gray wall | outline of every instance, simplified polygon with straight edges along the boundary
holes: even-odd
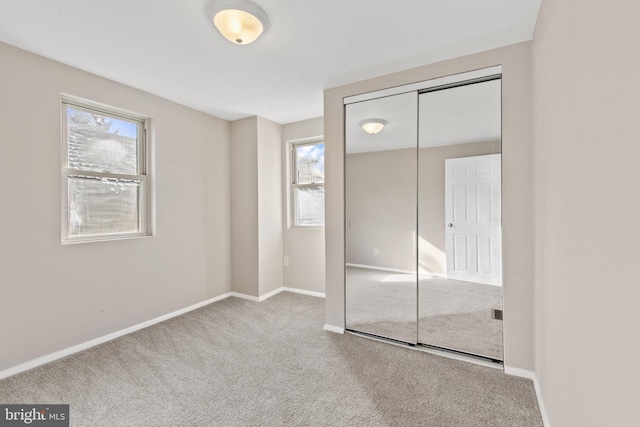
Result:
[[[526,42],[437,63],[344,86],[326,90],[324,95],[326,191],[326,324],[335,327],[344,327],[344,134],[343,97],[501,64],[503,68],[503,135],[503,271],[505,319],[504,329],[505,339],[505,365],[533,371],[533,233],[532,178],[531,58],[530,43]]]
[[[228,122],[140,91],[0,43],[0,94],[0,192],[2,199],[0,218],[0,332],[3,344],[0,353],[0,370],[102,336],[230,291],[230,151]],[[62,92],[147,115],[155,119],[156,237],[89,243],[62,246],[60,242],[61,212],[61,187],[60,96]]]
[[[231,239],[232,291],[258,297],[259,293],[258,285],[259,279],[258,261],[259,257],[258,227],[258,153],[257,148],[258,126],[258,119],[257,116],[231,122],[231,213],[232,217],[231,226]]]
[[[346,263],[409,271],[415,271],[416,241],[415,236],[416,213],[416,179],[418,179],[418,199],[419,269],[422,274],[446,275],[445,218],[445,159],[500,153],[500,140],[426,148],[419,149],[418,162],[418,177],[415,169],[417,149],[403,149],[346,155],[346,217],[352,227],[346,231]],[[373,248],[378,248],[378,255],[373,255]]]
[[[291,221],[287,221],[288,209],[288,202],[290,187],[289,171],[286,167],[283,171],[283,190],[284,194],[283,209],[287,214],[283,217],[284,237],[284,256],[289,256],[289,267],[284,269],[284,286],[308,291],[325,293],[325,236],[324,229],[317,229],[293,228],[289,226]],[[323,117],[287,124],[282,126],[283,142],[283,157],[286,162],[290,154],[288,150],[288,142],[294,140],[322,136],[324,131],[323,127],[324,123]]]
[[[283,270],[282,263],[283,245],[282,172],[283,166],[281,152],[282,126],[258,116],[258,137],[257,146],[258,160],[257,164],[258,178],[258,199],[259,287],[259,295],[264,295],[283,286]]]
[[[535,244],[536,370],[551,423],[555,427],[623,426],[638,425],[640,397],[640,289],[638,278],[640,198],[638,188],[640,181],[639,104],[640,92],[638,42],[640,38],[640,3],[636,1],[587,2],[576,0],[544,0],[535,31],[532,54],[534,79]]]
[[[281,287],[283,282],[282,259],[283,245],[282,177],[281,138],[281,125],[260,117],[255,116],[231,122],[231,190],[232,232],[231,236],[232,258],[232,291],[255,297],[259,297]]]
[[[350,225],[346,231],[346,263],[409,271],[415,271],[416,245],[416,212],[417,148],[348,154],[346,158],[345,168],[346,208],[346,219]],[[378,250],[378,255],[374,255],[374,248]]]

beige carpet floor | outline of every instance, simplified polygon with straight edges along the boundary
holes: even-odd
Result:
[[[500,370],[453,360],[348,334],[342,335],[323,331],[325,300],[286,292],[259,303],[229,298],[50,364],[0,381],[0,401],[4,403],[69,403],[72,426],[485,426],[542,426],[532,381],[506,375]]]

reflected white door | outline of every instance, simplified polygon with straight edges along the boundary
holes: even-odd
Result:
[[[501,154],[449,159],[445,161],[445,223],[447,278],[452,279],[502,286],[501,259]]]

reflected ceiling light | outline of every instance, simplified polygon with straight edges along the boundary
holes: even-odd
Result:
[[[268,18],[264,10],[255,4],[247,0],[216,0],[211,3],[207,9],[207,15],[221,34],[228,40],[235,44],[245,45],[254,41],[268,28]]]
[[[366,133],[371,134],[376,134],[380,132],[384,127],[388,123],[382,119],[367,119],[359,122],[359,124]]]

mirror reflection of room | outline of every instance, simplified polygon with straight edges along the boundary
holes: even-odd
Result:
[[[377,98],[347,105],[345,111],[346,150],[345,155],[346,239],[346,323],[348,329],[404,342],[455,351],[499,361],[503,359],[502,328],[501,223],[501,83],[499,79]],[[372,122],[378,132],[370,134],[364,126]]]
[[[495,80],[441,90],[429,91],[419,94],[419,137],[418,200],[419,342],[499,360],[503,358],[502,322],[501,231],[501,80]]]
[[[413,92],[351,104],[346,107],[346,147],[345,160],[346,222],[346,273],[347,277],[346,314],[347,328],[415,344],[417,337],[416,309],[417,299],[416,254],[416,209],[417,93]],[[367,129],[367,125],[377,120],[379,129]]]

